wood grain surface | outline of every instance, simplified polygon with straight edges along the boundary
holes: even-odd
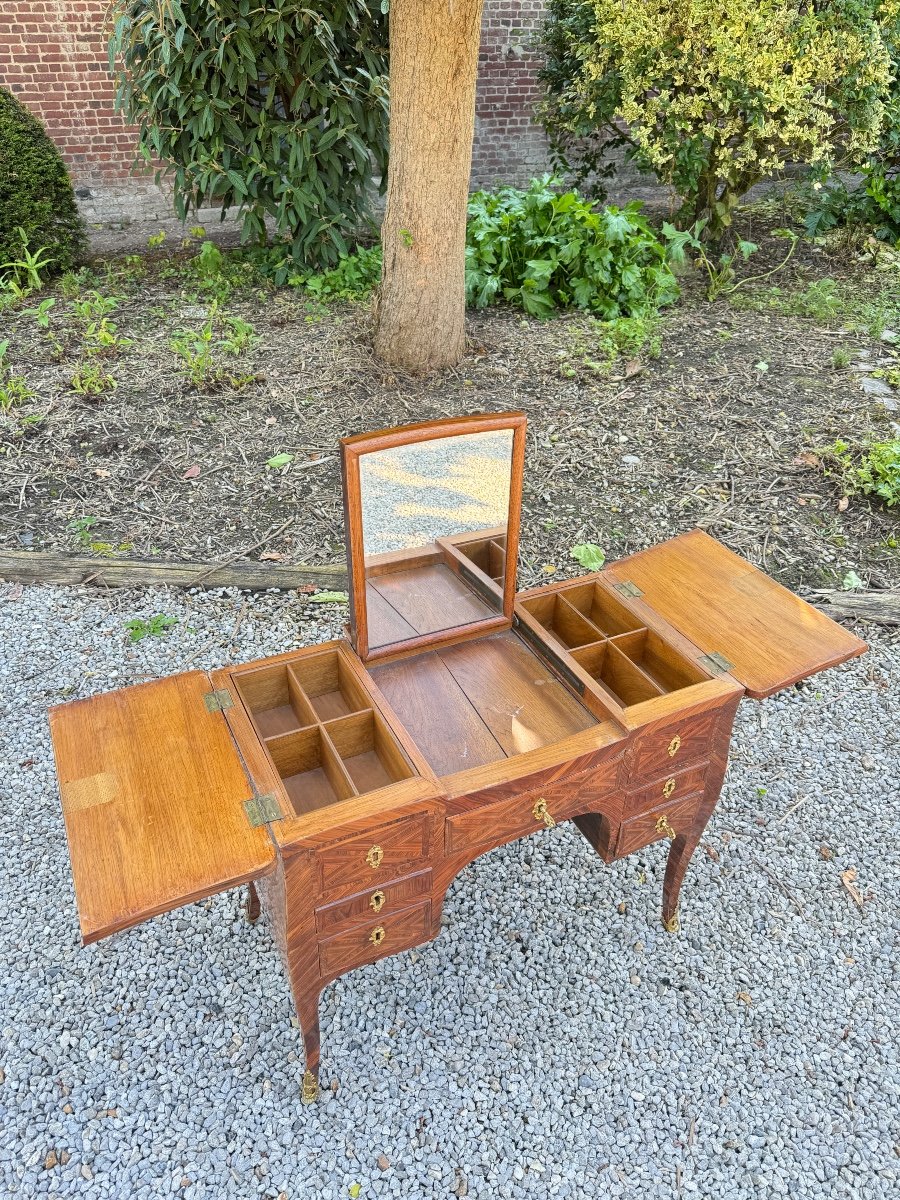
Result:
[[[253,793],[223,715],[206,711],[204,695],[213,689],[207,674],[197,671],[59,706],[50,710],[50,723],[83,940],[87,943],[160,913],[258,876],[274,867],[274,848],[266,827],[251,828],[242,805]]]

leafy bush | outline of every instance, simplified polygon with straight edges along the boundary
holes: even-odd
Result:
[[[551,176],[543,176],[524,191],[511,188],[475,193],[469,200],[466,257],[466,289],[468,302],[481,309],[500,297],[534,315],[545,316],[557,308],[572,306],[590,311],[608,320],[670,303],[678,296],[678,285],[669,266],[665,247],[641,215],[639,204],[599,209],[574,191],[558,194]]]
[[[730,223],[734,207],[749,188],[789,162],[804,161],[824,170],[838,162],[862,162],[876,147],[888,117],[892,49],[900,21],[897,0],[822,0],[814,5],[787,0],[641,0],[622,0],[614,6],[603,0],[550,0],[550,18],[543,34],[546,98],[541,111],[559,164],[579,170],[583,178],[603,169],[611,149],[623,145],[635,164],[673,187],[683,200],[679,221],[690,224],[706,216],[706,236],[718,241]]]
[[[838,440],[822,454],[826,464],[830,462],[837,467],[847,492],[857,492],[878,497],[889,507],[900,505],[900,440],[874,442],[855,448],[845,441]]]
[[[84,226],[78,211],[70,179],[59,152],[38,120],[9,92],[0,87],[0,275],[6,268],[12,272],[15,264],[22,263],[23,277],[27,275],[27,262],[22,253],[30,248],[33,259],[40,255],[41,270],[60,272],[70,269],[82,254],[86,245]],[[36,282],[26,280],[30,287]]]
[[[372,175],[385,175],[387,148],[386,25],[378,0],[336,0],[312,7],[285,0],[252,6],[247,0],[187,0],[164,4],[117,0],[109,63],[117,73],[119,107],[139,129],[140,152],[147,161],[162,161],[157,177],[168,176],[174,185],[175,210],[182,219],[205,202],[240,208],[243,240],[267,241],[266,217],[273,219],[277,234],[290,236],[292,261],[316,267],[334,265],[368,215]]]

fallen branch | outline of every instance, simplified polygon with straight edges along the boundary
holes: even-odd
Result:
[[[319,590],[346,590],[347,580],[345,566],[311,566],[248,562],[206,563],[128,559],[105,559],[72,556],[54,553],[0,550],[0,580],[28,584],[40,583],[116,587],[147,587],[159,585],[214,588],[231,587],[248,590],[282,589],[287,590],[311,586]]]
[[[884,590],[882,591],[820,591],[815,594],[821,598],[817,604],[831,615],[871,621],[888,625],[900,625],[900,590]]]

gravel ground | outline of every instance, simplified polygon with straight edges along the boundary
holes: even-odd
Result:
[[[44,706],[176,669],[245,660],[325,637],[343,618],[284,595],[113,593],[0,585],[3,786],[2,1003],[0,1010],[0,1189],[3,1195],[128,1200],[305,1197],[708,1197],[712,1200],[777,1196],[881,1200],[900,1188],[898,955],[900,655],[896,636],[873,632],[870,656],[766,703],[741,707],[725,793],[683,889],[684,932],[672,938],[658,924],[663,847],[605,868],[572,826],[560,827],[487,855],[463,873],[447,898],[445,931],[435,944],[356,972],[328,988],[323,998],[324,1098],[308,1109],[298,1104],[301,1067],[287,986],[266,925],[246,926],[237,891],[192,906],[86,949],[80,948]],[[180,619],[167,635],[129,647],[123,637],[124,620],[162,612]]]

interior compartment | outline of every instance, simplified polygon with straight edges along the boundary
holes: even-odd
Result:
[[[613,641],[573,650],[571,654],[587,673],[609,691],[622,706],[629,707],[660,696],[664,690],[642,672],[628,656]]]
[[[458,544],[456,549],[486,575],[502,586],[504,580],[506,555],[504,538],[484,538]]]
[[[414,772],[381,717],[373,710],[369,710],[326,723],[325,729],[345,768],[357,792],[362,794],[410,777]]]
[[[234,676],[236,685],[250,712],[260,734],[264,739],[277,736],[315,723],[316,717],[308,699],[287,665],[283,664],[239,673]]]
[[[282,780],[295,813],[301,815],[351,797],[355,794],[355,789],[341,759],[324,730],[319,725],[270,738],[264,743]]]
[[[653,630],[646,630],[638,634],[631,634],[616,638],[612,644],[616,646],[641,668],[644,673],[665,692],[673,692],[703,681],[708,678],[700,668],[678,652]]]
[[[523,601],[523,605],[540,624],[567,648],[571,649],[583,646],[603,640],[603,632],[559,593],[534,597]]]
[[[620,600],[611,591],[595,581],[564,589],[557,593],[589,620],[606,636],[611,637],[643,628],[642,624]]]
[[[368,709],[370,705],[368,698],[337,650],[330,650],[321,654],[306,656],[290,664],[290,668],[306,696],[314,714],[314,719],[324,722]]]
[[[509,631],[370,668],[370,674],[436,774],[441,776],[511,758],[603,723],[570,693],[519,636]]]

